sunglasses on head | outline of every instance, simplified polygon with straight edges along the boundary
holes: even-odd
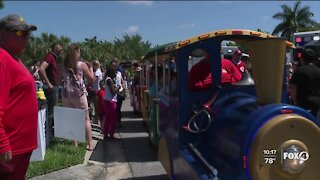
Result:
[[[16,30],[13,32],[15,32],[17,36],[21,37],[24,36],[29,35],[29,31]]]

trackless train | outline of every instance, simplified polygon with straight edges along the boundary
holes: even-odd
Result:
[[[142,109],[144,121],[148,126],[150,139],[153,145],[158,146],[159,158],[170,179],[203,179],[244,180],[248,179],[261,180],[278,180],[282,179],[301,180],[319,180],[320,172],[317,166],[320,162],[320,123],[315,117],[305,110],[288,104],[288,97],[286,89],[285,53],[291,49],[295,48],[294,44],[285,40],[265,33],[250,30],[228,29],[215,31],[203,34],[181,41],[167,44],[154,48],[144,56],[142,61],[140,102]],[[222,82],[222,41],[232,41],[250,54],[251,71],[242,75],[242,79],[235,83]],[[209,69],[211,77],[208,88],[200,90],[190,89],[190,83],[192,78],[201,76],[202,70],[197,74],[190,74],[193,67],[205,57],[209,57],[210,61],[204,69]]]

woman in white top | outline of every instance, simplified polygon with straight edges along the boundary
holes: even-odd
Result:
[[[104,112],[105,110],[104,130],[104,138],[106,139],[108,138],[115,139],[114,134],[116,128],[117,120],[117,114],[116,110],[117,104],[117,94],[119,90],[119,87],[117,87],[115,82],[116,74],[116,70],[113,68],[109,68],[106,74],[107,76],[105,86],[105,94],[104,101],[105,107]]]

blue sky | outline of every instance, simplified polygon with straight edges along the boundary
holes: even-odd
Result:
[[[258,28],[265,30],[271,33],[276,25],[280,22],[271,18],[274,14],[281,11],[281,4],[288,4],[291,8],[295,1],[190,1],[89,1],[4,1],[5,8],[0,11],[1,17],[11,13],[16,13],[24,17],[28,23],[38,25],[38,30],[33,34],[37,36],[44,32],[52,33],[58,36],[68,36],[73,42],[82,41],[86,38],[90,38],[96,35],[98,40],[114,41],[115,37],[122,38],[124,33],[132,34],[137,33],[141,35],[144,41],[150,41],[152,45],[161,44],[182,40],[200,34],[221,29],[229,29],[231,28],[256,30]],[[308,5],[314,14],[313,19],[320,23],[320,1],[302,1],[303,6]]]

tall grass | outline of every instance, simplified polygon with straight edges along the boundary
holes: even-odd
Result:
[[[51,141],[49,146],[46,150],[46,152],[45,157],[43,161],[34,162],[30,162],[26,177],[27,179],[45,174],[72,166],[83,163],[85,154],[86,152],[86,144],[84,143],[79,143],[79,147],[74,147],[72,143],[72,141],[55,138]]]

